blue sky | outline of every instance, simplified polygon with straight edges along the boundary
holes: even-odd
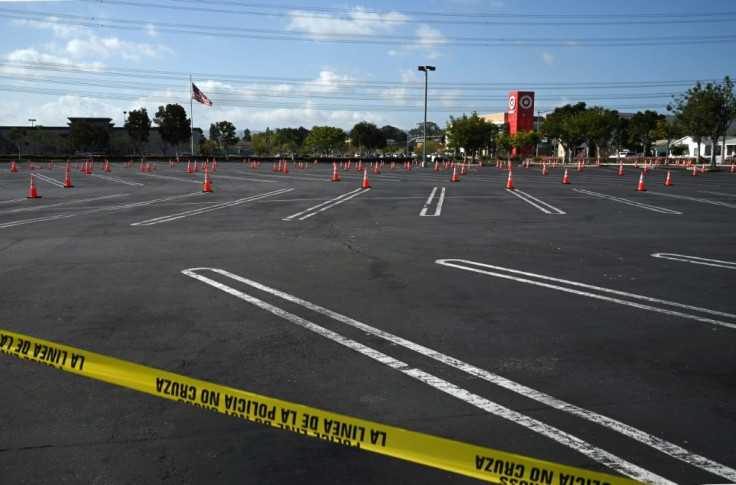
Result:
[[[212,122],[228,120],[241,132],[246,128],[254,132],[282,127],[337,126],[348,130],[361,120],[410,130],[423,120],[424,74],[416,70],[419,65],[435,65],[437,70],[429,74],[428,119],[444,126],[450,117],[476,111],[482,114],[504,111],[509,91],[528,90],[536,92],[536,110],[543,113],[563,104],[581,101],[630,113],[649,108],[663,113],[668,102],[698,81],[720,80],[736,74],[736,0],[561,1],[503,0],[356,1],[342,2],[288,0],[284,3],[219,0],[0,1],[0,125],[47,125],[65,125],[69,116],[105,116],[122,126],[123,112],[146,107],[151,118],[159,106],[177,102],[189,109],[189,75],[215,106],[193,105],[194,125],[207,130]]]

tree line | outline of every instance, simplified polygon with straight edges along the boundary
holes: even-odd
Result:
[[[585,146],[585,157],[600,156],[603,150],[627,148],[650,157],[655,140],[667,140],[667,156],[672,141],[688,134],[699,144],[706,138],[712,140],[711,164],[715,165],[716,147],[719,140],[725,140],[729,126],[736,117],[736,97],[732,80],[727,75],[722,82],[697,83],[686,92],[674,97],[666,109],[673,114],[668,117],[650,110],[640,111],[629,117],[623,117],[617,111],[580,102],[558,107],[546,116],[541,129],[509,134],[508,125],[498,125],[487,121],[475,112],[457,117],[451,116],[443,129],[433,122],[427,122],[427,140],[423,139],[423,123],[408,131],[389,125],[380,127],[365,120],[355,124],[350,131],[330,126],[267,129],[256,134],[245,128],[240,134],[230,121],[221,121],[210,124],[209,137],[203,137],[198,144],[200,154],[229,156],[234,147],[247,148],[256,155],[317,156],[411,151],[411,142],[418,153],[422,142],[427,144],[427,153],[436,152],[443,148],[467,155],[476,155],[483,152],[493,156],[516,149],[527,153],[545,137],[554,140],[564,148],[566,158],[571,159],[577,147]],[[0,144],[20,154],[22,146],[30,141],[43,150],[53,147],[108,153],[111,145],[125,143],[135,153],[141,153],[142,148],[149,140],[152,122],[157,125],[162,151],[171,146],[178,153],[191,139],[191,124],[184,108],[176,103],[159,107],[152,121],[145,108],[130,111],[124,125],[125,136],[116,140],[106,127],[83,121],[72,123],[68,141],[41,126],[31,130],[14,126],[6,137],[0,136]]]

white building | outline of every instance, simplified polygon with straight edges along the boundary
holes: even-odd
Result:
[[[690,136],[686,136],[679,139],[670,141],[670,152],[673,147],[682,146],[686,148],[685,153],[679,157],[688,158],[696,158],[699,156],[710,159],[713,148],[713,144],[710,138],[703,138],[699,144]],[[725,141],[726,151],[726,159],[732,158],[736,157],[736,137],[727,137]],[[666,140],[658,140],[652,148],[654,155],[663,157],[667,155],[667,144]],[[723,139],[719,139],[718,145],[716,147],[716,162],[721,164],[723,158],[721,153],[723,148]],[[676,158],[672,154],[670,158]]]

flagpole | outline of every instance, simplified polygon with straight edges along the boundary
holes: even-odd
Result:
[[[193,132],[193,107],[192,84],[192,77],[190,73],[189,91],[190,93],[190,135],[191,151],[190,149],[191,156],[194,156],[194,150],[193,145],[194,147]]]

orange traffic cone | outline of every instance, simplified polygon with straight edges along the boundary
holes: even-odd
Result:
[[[438,172],[439,170],[440,172],[439,161],[436,161],[434,169],[434,171]],[[733,169],[733,166],[732,167]]]
[[[380,173],[379,163],[377,163],[375,164],[374,173],[376,174],[380,174],[381,172]]]
[[[453,169],[453,173],[451,181],[453,182],[457,182],[459,181],[457,172],[457,168],[455,166]]]
[[[461,173],[459,174],[463,175],[466,175],[467,173],[464,162],[461,166]]]
[[[33,174],[31,174],[30,183],[30,192],[28,197],[26,198],[40,198],[40,196],[38,195],[34,180],[35,179]]]
[[[547,177],[548,173],[545,162],[543,164],[542,175]]]
[[[644,191],[646,190],[644,184],[644,173],[642,172],[640,176],[639,182],[638,184],[637,191]]]
[[[189,160],[187,166],[187,173],[192,173],[191,162],[191,160]]]
[[[736,173],[736,165],[732,164],[731,165],[730,173]]]
[[[109,162],[106,158],[105,162],[105,166],[104,171],[106,172],[110,172],[111,170],[109,164]]]
[[[618,174],[619,176],[623,176],[624,175],[623,164],[624,163],[620,162],[619,167]]]
[[[692,176],[697,176],[698,174],[697,166],[693,166],[693,169]]]
[[[70,179],[69,171],[67,171],[66,174],[64,185],[63,187],[66,188],[72,188],[73,186]]]
[[[670,171],[668,169],[666,180],[664,185],[667,186],[671,186],[673,185],[671,179]]]
[[[340,180],[337,169],[337,165],[335,164],[334,163],[334,167],[332,179],[333,182],[340,181]]]
[[[203,192],[212,192],[211,183],[209,176],[209,172],[207,168],[205,168],[205,177],[204,181]]]
[[[362,188],[364,189],[368,189],[371,188],[370,181],[369,183],[368,176],[368,170],[365,170],[363,171],[364,175],[362,184]]]
[[[285,160],[282,171],[284,173],[289,173],[288,164]]]
[[[506,187],[506,189],[510,189],[508,190],[514,189],[514,184],[512,178],[512,173],[510,170],[508,173],[508,177]]]
[[[16,165],[14,158],[11,162],[11,167],[10,171],[12,172],[16,172],[18,171]],[[732,167],[733,169],[733,166]]]
[[[570,182],[568,172],[568,168],[565,168],[562,184],[570,184]]]

